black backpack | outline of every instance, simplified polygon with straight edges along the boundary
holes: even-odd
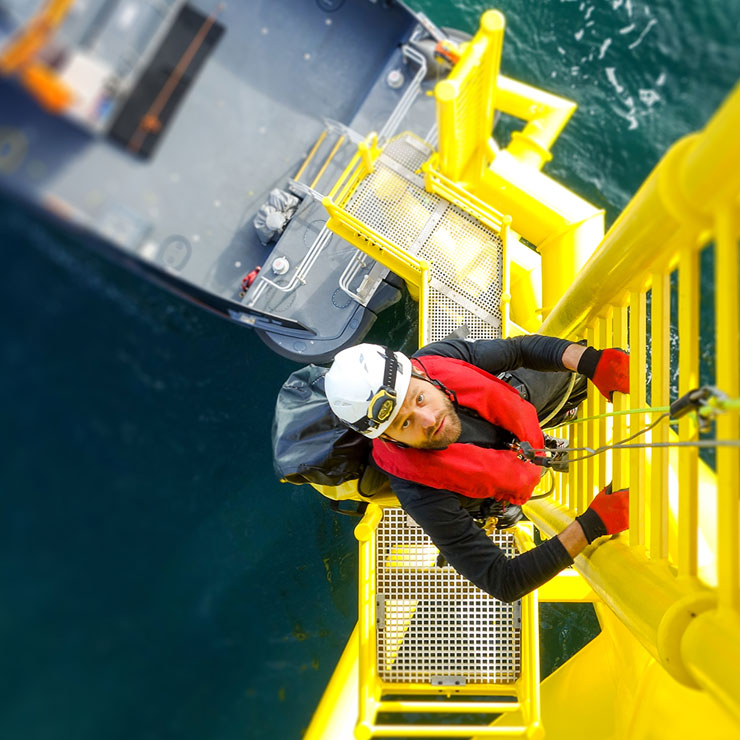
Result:
[[[361,478],[370,456],[371,444],[370,440],[345,426],[333,413],[325,396],[324,379],[327,369],[311,364],[292,373],[282,387],[278,395],[272,430],[273,464],[277,476],[283,481],[296,484],[313,483],[325,486],[337,486],[348,481]]]

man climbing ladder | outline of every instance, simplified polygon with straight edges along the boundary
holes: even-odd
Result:
[[[502,601],[513,601],[541,585],[573,562],[573,558],[597,538],[628,528],[628,490],[612,492],[609,485],[598,494],[589,508],[559,535],[514,558],[508,559],[476,523],[498,513],[500,526],[513,524],[521,515],[518,507],[529,499],[543,470],[522,454],[523,442],[538,450],[545,446],[539,422],[555,411],[558,421],[573,412],[585,395],[586,377],[611,401],[614,392],[629,392],[628,354],[618,349],[600,350],[550,337],[534,335],[511,338],[479,341],[449,340],[431,343],[410,358],[377,345],[364,344],[339,352],[325,379],[326,396],[333,411],[346,425],[373,440],[373,463],[388,475],[393,490],[405,511],[424,529],[449,564],[480,588]],[[568,371],[578,372],[574,384]]]

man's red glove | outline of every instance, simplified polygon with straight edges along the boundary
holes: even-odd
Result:
[[[610,482],[594,499],[586,511],[575,519],[580,525],[589,544],[599,537],[609,534],[614,534],[624,531],[629,527],[629,489],[622,489],[612,493],[612,486]]]
[[[629,393],[629,354],[622,349],[614,348],[598,350],[588,346],[579,360],[577,371],[590,379],[605,398],[612,402],[614,391]]]

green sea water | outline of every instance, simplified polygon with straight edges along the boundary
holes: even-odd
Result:
[[[300,738],[356,620],[356,551],[351,521],[335,516],[311,489],[277,484],[271,469],[269,436],[275,392],[295,365],[272,354],[252,333],[197,310],[94,255],[75,240],[11,203],[0,201],[1,416],[0,631],[3,670],[0,674],[0,738],[11,740],[215,740]],[[575,100],[580,107],[558,141],[547,171],[605,210],[610,224],[672,141],[702,126],[740,76],[740,4],[734,0],[528,0],[503,0],[498,6],[508,18],[502,72]],[[590,607],[542,606],[542,670],[546,674],[594,635],[596,624]],[[412,4],[439,24],[474,31],[485,3],[417,0]],[[403,302],[380,320],[370,336],[400,346],[413,342],[412,305]]]

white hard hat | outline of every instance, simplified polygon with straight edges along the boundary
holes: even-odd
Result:
[[[393,421],[404,401],[412,373],[411,361],[400,352],[393,352],[379,345],[361,344],[339,352],[325,378],[325,392],[332,410],[344,423],[369,438],[379,437]]]

